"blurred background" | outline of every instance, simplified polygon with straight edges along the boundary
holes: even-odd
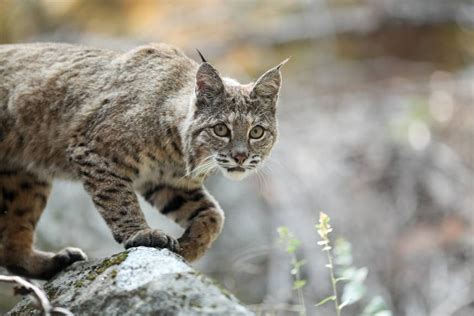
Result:
[[[296,255],[307,260],[301,272],[307,284],[303,289],[308,315],[334,315],[332,305],[315,308],[314,304],[331,293],[331,286],[315,227],[321,210],[332,218],[333,237],[342,236],[352,244],[353,265],[368,268],[367,291],[363,299],[344,310],[344,315],[360,315],[370,298],[379,295],[394,315],[473,315],[474,311],[474,32],[474,2],[470,0],[350,0],[184,1],[122,0],[71,1],[51,0],[0,0],[0,43],[45,42],[66,42],[126,51],[138,45],[154,42],[166,42],[180,47],[192,58],[198,60],[194,48],[199,48],[210,62],[224,74],[248,83],[290,55],[292,60],[283,68],[283,85],[279,107],[281,138],[262,174],[236,183],[215,174],[207,184],[226,212],[227,220],[223,233],[214,246],[195,267],[213,278],[262,315],[293,315],[292,306],[298,302],[290,272],[290,256],[276,244],[278,226],[287,226],[302,243]],[[37,246],[46,250],[58,250],[66,246],[82,247],[92,259],[121,251],[80,185],[57,181],[38,230]],[[182,230],[141,201],[151,224],[178,235]],[[7,311],[15,301],[9,287],[0,289],[0,311]]]

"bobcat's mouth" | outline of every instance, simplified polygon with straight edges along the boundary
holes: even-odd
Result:
[[[222,155],[218,155],[216,159],[218,165],[225,177],[230,178],[228,179],[239,181],[251,174],[256,170],[261,160],[255,156],[252,157],[253,160],[251,160],[241,165],[231,162],[226,156]]]
[[[229,167],[231,168],[226,168],[228,172],[244,172],[247,170],[241,167]]]
[[[234,167],[221,167],[221,169],[224,175],[228,178],[232,180],[238,181],[243,179],[244,178],[249,174],[249,170],[245,168],[238,166]]]

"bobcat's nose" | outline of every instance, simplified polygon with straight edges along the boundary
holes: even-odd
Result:
[[[248,157],[247,153],[245,152],[237,152],[232,154],[232,158],[239,164],[242,165]]]

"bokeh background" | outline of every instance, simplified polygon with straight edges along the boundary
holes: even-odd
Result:
[[[302,0],[233,1],[70,0],[0,0],[0,43],[45,42],[69,42],[124,51],[148,42],[165,42],[176,45],[197,61],[196,47],[224,74],[247,83],[291,55],[291,60],[283,69],[284,80],[279,107],[281,138],[270,161],[260,175],[234,184],[216,174],[207,185],[226,211],[227,219],[223,233],[212,249],[196,266],[262,315],[292,315],[292,305],[298,303],[292,285],[289,256],[277,244],[277,226],[287,226],[303,244],[296,255],[307,260],[301,275],[307,280],[304,295],[309,315],[333,315],[331,306],[315,308],[314,304],[331,293],[325,261],[314,226],[321,210],[332,218],[333,236],[342,236],[352,244],[354,266],[369,268],[366,298],[346,309],[344,315],[359,315],[370,297],[380,295],[394,315],[473,315],[474,307],[474,205],[474,2],[470,0]],[[46,211],[38,228],[37,244],[41,249],[54,250],[71,245],[83,248],[93,259],[121,251],[79,183],[56,182]],[[151,224],[178,235],[182,231],[141,201]],[[15,301],[9,287],[0,289],[1,311],[6,311]]]

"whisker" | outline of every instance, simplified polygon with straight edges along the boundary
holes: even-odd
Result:
[[[205,173],[206,170],[214,164],[210,162],[207,162],[207,163],[199,165],[198,167],[194,169],[192,173],[196,174],[194,175],[199,175]]]
[[[262,194],[265,194],[265,191],[268,191],[268,185],[267,181],[265,177],[265,174],[260,170],[256,170],[256,173],[259,179],[260,185],[261,186],[260,190]],[[263,191],[262,189],[263,187]]]
[[[201,165],[200,172],[203,173],[207,174],[210,171],[216,167],[217,167],[217,165],[214,159],[212,159],[206,163]]]
[[[262,169],[262,171],[264,174],[267,170],[270,174],[271,173],[273,172],[273,169],[268,165],[264,165]]]
[[[215,161],[213,160],[214,156],[213,154],[204,158],[201,163],[187,173],[181,178],[183,178],[187,177],[191,175],[199,175],[201,170],[209,164],[215,164]]]
[[[276,164],[287,172],[292,173],[292,171],[283,163],[275,157],[273,156],[271,156],[268,160],[267,164],[265,165],[270,165],[274,163],[276,163]]]

